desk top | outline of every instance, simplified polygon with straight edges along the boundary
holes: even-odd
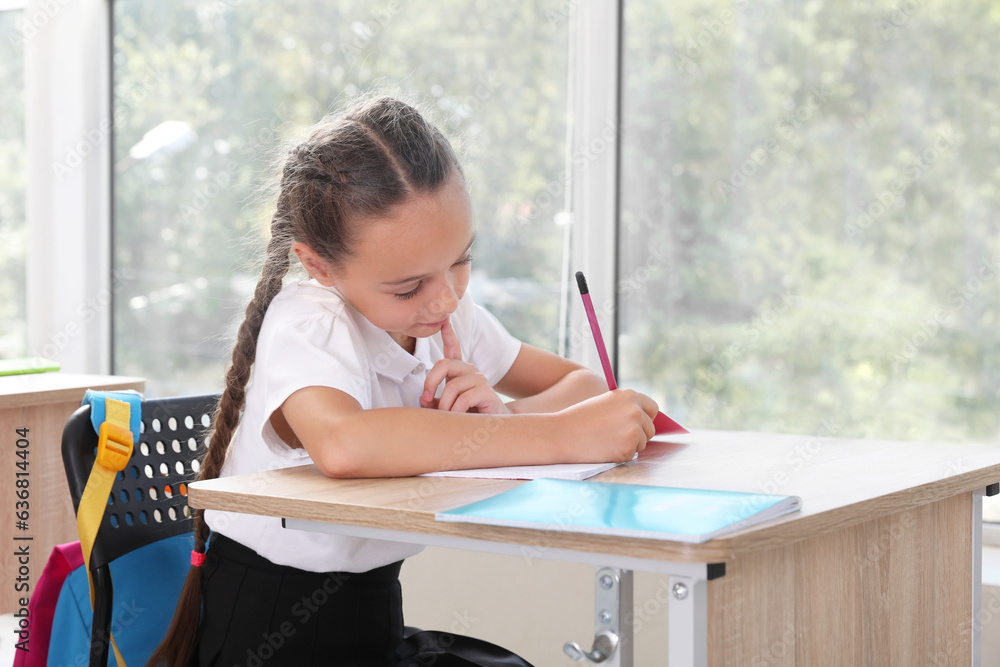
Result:
[[[689,544],[646,539],[434,521],[435,513],[494,495],[525,482],[521,481],[429,477],[347,480],[326,478],[314,465],[192,483],[188,489],[191,506],[402,531],[682,562],[716,562],[730,560],[738,554],[775,547],[985,487],[1000,480],[1000,444],[902,442],[740,432],[702,431],[680,436],[661,436],[664,442],[651,442],[637,460],[591,478],[595,481],[797,495],[803,499],[803,510],[702,544]]]
[[[145,382],[143,378],[136,377],[78,374],[59,372],[48,372],[7,376],[0,377],[0,409],[19,407],[41,403],[52,403],[66,401],[80,401],[86,389],[115,390],[134,389],[143,391]]]

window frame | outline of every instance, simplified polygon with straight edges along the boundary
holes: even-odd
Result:
[[[571,265],[565,297],[570,303],[566,344],[567,356],[602,374],[602,368],[573,275],[579,270],[585,274],[613,370],[617,368],[617,316],[619,187],[620,83],[623,0],[611,2],[587,2],[573,5],[573,24],[571,32],[570,135],[567,158],[570,177],[569,211],[571,228]]]
[[[111,316],[115,282],[111,275],[111,143],[113,136],[111,69],[111,0],[77,0],[70,2],[27,0],[23,10],[33,33],[25,39],[26,115],[25,137],[27,165],[26,217],[28,233],[26,265],[28,354],[56,359],[64,372],[103,374],[111,373]]]

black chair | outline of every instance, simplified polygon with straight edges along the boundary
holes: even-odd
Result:
[[[218,395],[203,395],[163,399],[145,400],[142,405],[142,427],[139,441],[126,468],[118,474],[92,552],[90,565],[95,591],[89,665],[93,667],[106,667],[109,656],[113,595],[110,567],[112,561],[134,550],[162,539],[193,531],[193,516],[187,504],[187,483],[196,478],[206,447],[207,436]],[[79,509],[79,503],[95,460],[98,437],[90,420],[90,405],[80,408],[70,417],[64,429],[62,444],[62,456],[75,511]]]

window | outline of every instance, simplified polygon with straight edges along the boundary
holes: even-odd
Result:
[[[991,439],[999,429],[1000,356],[995,331],[1000,313],[998,225],[1000,120],[997,109],[997,14],[984,0],[954,10],[919,3],[851,5],[796,1],[698,0],[692,3],[624,1],[618,279],[619,372],[621,383],[651,392],[669,413],[691,426],[853,437],[935,440]],[[473,0],[368,3],[303,0],[294,3],[115,0],[114,9],[115,213],[114,265],[124,284],[114,309],[115,371],[147,376],[153,395],[218,389],[231,335],[256,278],[246,241],[265,231],[272,205],[255,195],[278,147],[334,106],[373,84],[431,102],[438,122],[464,156],[479,229],[473,278],[476,294],[519,338],[556,350],[565,227],[555,224],[562,206],[550,192],[565,168],[569,21],[561,12]]]
[[[922,3],[753,2],[701,0],[691,3],[626,1],[620,254],[620,359],[623,381],[648,388],[680,421],[706,428],[793,432],[823,436],[934,440],[989,440],[1000,430],[1000,337],[996,336],[1000,311],[1000,188],[1000,116],[998,112],[998,17],[994,3],[982,1],[944,7]]]
[[[124,284],[114,307],[114,371],[145,376],[151,395],[217,390],[242,308],[257,281],[246,239],[266,233],[273,206],[254,198],[263,177],[270,177],[275,150],[338,103],[373,85],[431,103],[437,124],[457,144],[470,185],[478,229],[472,291],[519,338],[556,350],[563,229],[554,223],[563,205],[544,190],[564,171],[567,97],[568,22],[526,12],[515,4],[468,0],[375,3],[302,1],[292,3],[117,0],[114,4],[114,265]]]
[[[4,11],[0,7],[0,34],[11,37],[0,49],[4,54],[0,59],[0,90],[5,91],[0,97],[0,358],[14,358],[26,356],[26,278],[25,265],[27,241],[27,231],[25,221],[25,175],[26,171],[24,119],[24,44],[22,39],[15,39],[20,33],[23,12],[19,10]]]

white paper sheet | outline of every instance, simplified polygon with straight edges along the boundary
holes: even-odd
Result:
[[[572,480],[583,480],[622,464],[616,463],[600,463],[598,464],[560,464],[517,466],[446,471],[427,473],[422,476],[454,477],[496,479],[524,479],[529,480],[541,478],[548,478]]]

